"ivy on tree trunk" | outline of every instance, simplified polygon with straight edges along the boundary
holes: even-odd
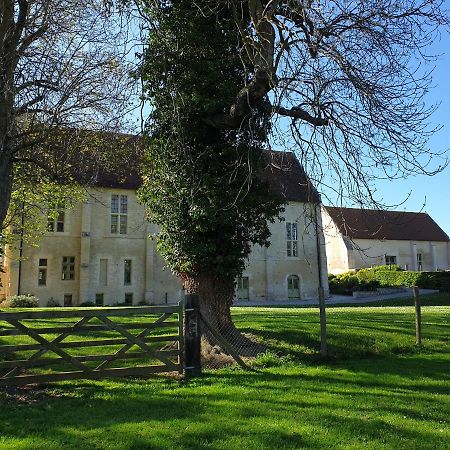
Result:
[[[154,107],[146,123],[146,160],[143,166],[144,184],[138,194],[142,202],[148,206],[149,219],[160,226],[160,231],[156,237],[158,250],[183,283],[187,293],[199,292],[201,310],[226,338],[236,337],[237,332],[232,323],[230,308],[233,299],[236,277],[240,276],[253,244],[268,246],[270,234],[268,223],[275,221],[283,209],[283,201],[272,196],[260,175],[265,163],[263,157],[268,128],[268,119],[264,113],[250,109],[238,127],[232,129],[218,128],[205,119],[225,111],[236,95],[236,89],[247,76],[245,55],[240,52],[241,42],[232,17],[225,10],[208,17],[200,15],[191,1],[178,1],[149,11],[157,16],[157,31],[150,33],[148,48],[143,57],[140,75],[143,81],[145,94]]]

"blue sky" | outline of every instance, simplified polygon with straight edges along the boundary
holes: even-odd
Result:
[[[403,204],[395,209],[413,211],[426,211],[450,237],[450,167],[447,167],[444,171],[432,177],[422,176],[411,177],[405,180],[396,180],[392,182],[385,181],[376,185],[379,194],[387,204],[397,204],[407,199]],[[434,44],[433,51],[440,55],[435,65],[433,89],[429,93],[428,98],[430,103],[440,103],[439,108],[430,120],[432,125],[442,125],[442,129],[434,135],[430,141],[430,147],[439,151],[450,149],[450,34],[443,34],[440,41]]]

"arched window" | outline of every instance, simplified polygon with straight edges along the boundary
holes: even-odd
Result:
[[[288,286],[288,298],[293,299],[300,299],[300,281],[298,276],[296,275],[290,275],[287,280]]]

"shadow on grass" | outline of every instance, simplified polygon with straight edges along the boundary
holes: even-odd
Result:
[[[32,439],[36,444],[34,448],[106,448],[168,448],[197,449],[224,448],[328,448],[338,446],[361,446],[368,442],[388,445],[389,448],[413,448],[410,443],[417,443],[417,448],[440,448],[441,438],[432,433],[428,427],[413,427],[401,417],[416,421],[426,419],[433,422],[445,420],[445,406],[435,397],[433,410],[424,410],[425,417],[418,412],[430,399],[425,394],[430,387],[436,392],[436,386],[427,386],[427,389],[364,378],[367,373],[365,367],[343,378],[326,369],[324,373],[306,373],[300,370],[292,371],[248,373],[239,370],[214,373],[185,383],[166,380],[131,380],[118,383],[81,382],[57,386],[60,398],[50,399],[41,405],[25,406],[5,405],[0,412],[0,435],[7,439]],[[407,372],[412,367],[407,365],[401,368]]]

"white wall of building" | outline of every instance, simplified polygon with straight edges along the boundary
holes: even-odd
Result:
[[[43,238],[38,248],[25,248],[21,272],[21,293],[35,294],[44,306],[50,298],[63,304],[64,295],[72,295],[74,305],[86,301],[95,301],[96,295],[103,294],[105,304],[124,302],[126,294],[133,294],[133,304],[143,300],[156,304],[177,302],[182,294],[181,285],[155,249],[155,241],[147,237],[157,232],[157,227],[145,221],[145,210],[138,202],[134,191],[121,189],[91,189],[89,200],[66,212],[64,232],[52,232]],[[291,275],[298,275],[300,282],[300,298],[305,299],[317,297],[318,281],[318,264],[313,205],[291,202],[286,206],[285,221],[270,224],[272,235],[270,248],[254,247],[243,275],[249,277],[249,300],[284,300],[288,298],[288,287],[287,278]],[[111,194],[128,195],[127,235],[111,234]],[[16,295],[18,291],[18,261],[10,254],[5,261],[7,273],[3,278],[4,286],[0,290],[0,296]],[[286,222],[298,224],[298,255],[288,257],[286,247]],[[61,276],[63,256],[75,257],[75,280],[63,280]],[[320,232],[322,282],[328,296],[327,268],[324,237]],[[38,286],[39,260],[43,258],[47,259],[47,285]],[[124,260],[132,260],[131,282],[128,286],[124,282]],[[100,260],[107,260],[107,284],[103,283],[100,276]],[[319,213],[319,231],[321,226]]]
[[[421,270],[425,271],[446,270],[450,269],[449,248],[449,242],[432,241],[392,240],[362,239],[350,239],[342,235],[326,211],[322,209],[326,247],[328,272],[335,274],[342,273],[352,269],[368,268],[373,266],[386,265],[386,255],[395,257],[397,265],[409,270],[419,270],[417,255],[421,253],[422,265]]]

